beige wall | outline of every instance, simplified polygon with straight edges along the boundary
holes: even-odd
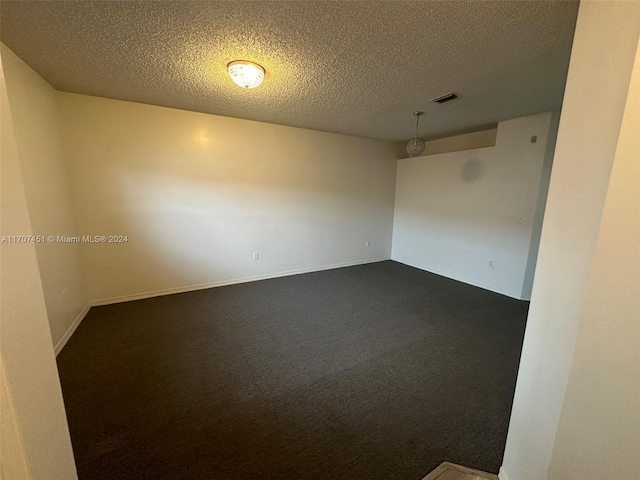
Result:
[[[528,298],[530,291],[523,291],[533,233],[539,236],[539,229],[534,232],[537,206],[543,168],[547,154],[548,139],[556,132],[550,132],[552,113],[546,113],[499,122],[496,145],[492,147],[404,159],[398,161],[392,256],[394,260],[516,298]],[[537,136],[537,143],[531,143],[531,136]]]
[[[2,442],[0,466],[3,475],[12,480],[32,479],[37,480],[71,480],[77,478],[49,328],[34,243],[1,243],[0,248],[0,364],[2,379],[1,391],[0,420]],[[1,145],[0,206],[1,213],[0,236],[29,235],[33,232],[29,217],[26,194],[23,184],[13,123],[6,91],[4,70],[5,50],[1,52],[2,68],[0,75]]]
[[[585,303],[609,179],[617,145],[640,28],[640,2],[609,2],[583,1],[580,6],[561,117],[529,314],[503,465],[503,474],[511,480],[544,480],[549,478],[549,469],[556,439]],[[612,396],[598,406],[624,416],[626,409]],[[589,392],[598,385],[586,377],[586,383],[570,388]],[[592,438],[602,435],[601,431],[581,432]],[[611,443],[603,455],[606,459],[615,447]],[[610,362],[618,354],[604,351]],[[587,473],[583,480],[604,477]],[[592,392],[599,400],[603,399],[603,393]],[[625,284],[623,290],[629,292],[633,285]],[[584,408],[578,415],[588,415],[588,408]],[[631,331],[624,319],[620,319],[627,331]],[[603,338],[603,347],[611,340]],[[585,425],[593,425],[585,416]],[[627,392],[622,390],[621,395],[626,398]],[[628,428],[633,429],[630,418]],[[576,362],[584,354],[579,353]]]
[[[24,455],[24,446],[19,424],[14,410],[13,399],[7,384],[1,357],[0,355],[0,479],[7,479],[20,480],[29,478],[29,472]]]
[[[60,136],[59,119],[56,91],[11,51],[2,44],[2,56],[11,115],[32,228],[35,235],[76,235],[75,219],[68,179],[67,167]],[[44,242],[35,244],[48,318],[54,345],[61,344],[87,303],[80,262],[79,244],[60,244]]]
[[[395,145],[391,143],[75,94],[59,93],[63,130],[81,233],[87,235],[128,235],[128,244],[83,245],[82,253],[92,300],[124,298],[294,272],[390,258],[395,179]],[[253,260],[253,252],[259,252],[259,260]]]
[[[549,480],[594,480],[598,479],[637,480],[640,476],[640,49],[639,45],[607,194],[597,246],[581,320],[576,349],[555,443],[549,476]]]

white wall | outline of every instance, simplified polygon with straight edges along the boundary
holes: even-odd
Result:
[[[517,298],[522,298],[524,282],[551,119],[551,112],[512,120],[499,123],[495,147],[404,159],[398,161],[392,259],[413,266]],[[535,134],[537,143],[529,143]],[[495,266],[488,267],[491,260]]]
[[[599,468],[611,467],[618,441],[628,435],[638,436],[627,408],[620,404],[620,399],[628,399],[629,390],[598,392],[598,387],[606,384],[599,374],[610,374],[611,364],[620,355],[614,351],[628,345],[625,335],[633,331],[627,316],[616,319],[617,309],[610,310],[599,320],[613,323],[595,328],[597,321],[589,320],[584,326],[589,332],[585,346],[606,329],[608,333],[597,346],[606,364],[576,377],[578,384],[572,388],[594,397],[594,403],[574,412],[573,422],[584,422],[584,427],[574,429],[566,441],[575,442],[563,456],[567,462],[550,476],[549,471],[555,442],[563,442],[566,438],[558,436],[558,424],[566,401],[576,402],[575,392],[564,400],[584,306],[612,164],[616,150],[640,28],[640,3],[583,1],[580,5],[562,112],[527,326],[503,465],[503,473],[511,480],[581,479],[586,480],[605,478],[628,479],[614,474],[600,476],[598,468],[587,473],[586,466],[572,465],[585,476],[562,476],[571,468],[570,461],[579,459],[575,452],[593,442],[583,453],[596,455],[596,444],[607,448],[594,458],[606,459]],[[600,425],[607,409],[618,422],[626,422],[626,427],[609,426],[620,433],[609,442],[605,437],[613,430],[587,430],[589,426]],[[587,363],[580,359],[584,353],[577,353],[575,368],[593,368],[599,357],[592,356]],[[636,221],[628,205],[624,212],[628,226]],[[621,297],[633,291],[626,274]],[[600,291],[608,299],[603,308],[609,309],[613,298]],[[609,385],[622,386],[617,374]],[[567,416],[576,407],[566,404]],[[614,290],[618,283],[604,288]],[[615,332],[618,322],[622,330]],[[628,382],[638,381],[629,376]],[[630,461],[619,456],[619,461]],[[592,413],[598,417],[589,420]],[[626,310],[628,303],[620,305]]]
[[[637,480],[640,476],[640,122],[640,43],[636,52],[634,68],[604,208],[595,257],[581,319],[576,348],[552,457],[549,480],[584,480],[609,478],[619,480]]]
[[[87,235],[128,235],[127,244],[83,245],[82,253],[92,300],[135,297],[147,293],[318,268],[386,259],[390,257],[395,179],[395,145],[391,143],[74,94],[59,93],[63,130],[81,233]],[[259,252],[260,260],[251,259],[254,251]]]
[[[1,243],[0,248],[0,329],[0,383],[0,435],[2,439],[0,466],[2,477],[13,480],[34,479],[71,480],[77,478],[47,317],[34,243]],[[26,194],[21,173],[15,132],[6,92],[4,68],[6,51],[0,51],[2,63],[0,74],[1,145],[0,207],[1,213],[0,236],[29,235],[33,233],[27,208]]]
[[[2,44],[2,55],[8,98],[31,223],[35,235],[76,235],[76,228],[65,159],[62,149],[59,127],[59,118],[56,91],[11,51]],[[65,336],[87,304],[87,300],[81,270],[79,244],[59,244],[43,242],[35,245],[53,344],[64,342]]]
[[[523,282],[522,295],[522,299],[530,299],[534,280],[542,228],[552,168],[560,116],[560,111],[553,111],[550,120],[549,135],[547,142],[542,170],[540,177],[535,213],[532,226],[531,241],[529,247],[526,269]]]

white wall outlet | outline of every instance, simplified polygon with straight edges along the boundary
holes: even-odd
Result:
[[[494,266],[494,261],[492,260],[490,260],[488,266],[491,268],[495,267]]]
[[[253,252],[253,258],[254,260],[258,260],[259,258],[259,252]]]
[[[370,247],[370,241],[366,241],[365,244],[366,247]]]

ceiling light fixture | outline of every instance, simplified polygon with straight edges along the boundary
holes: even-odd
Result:
[[[248,89],[257,87],[263,82],[265,71],[263,67],[255,63],[247,61],[238,60],[231,62],[227,65],[228,71],[234,83],[243,88],[247,88]]]
[[[413,138],[407,143],[406,150],[410,157],[420,156],[425,150],[425,141],[418,137],[418,128],[419,120],[420,116],[425,113],[421,111],[417,111],[412,114],[416,117],[416,126],[414,138]]]

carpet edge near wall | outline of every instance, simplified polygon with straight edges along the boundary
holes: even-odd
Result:
[[[115,297],[111,297],[95,300],[90,300],[79,313],[64,334],[54,345],[54,351],[56,356],[60,353],[89,311],[91,307],[98,306],[102,306],[162,296],[195,291],[256,281],[335,269],[380,262],[390,260],[390,258],[383,257],[368,260],[324,265],[302,269],[298,269],[273,273],[254,276],[236,278],[228,280],[191,285]]]
[[[461,277],[455,276],[431,269],[427,269],[423,267],[397,259],[392,257],[390,260],[411,267],[446,278],[496,293],[518,300],[525,301],[529,301],[531,300],[530,296],[524,296],[520,293],[516,293],[491,287],[484,284],[466,279]]]
[[[525,297],[508,292],[494,289],[484,285],[464,279],[444,274],[440,272],[425,269],[419,266],[388,257],[380,257],[368,260],[324,265],[314,267],[284,271],[247,277],[241,277],[232,279],[158,290],[134,294],[91,300],[83,308],[61,338],[54,346],[54,351],[56,356],[60,353],[91,308],[95,306],[102,306],[162,296],[189,292],[256,281],[335,269],[380,262],[389,260],[460,282],[522,301],[530,301],[530,297]],[[505,473],[504,480],[508,480]]]
[[[84,319],[88,313],[91,307],[93,306],[91,302],[88,302],[81,310],[68,328],[63,335],[54,345],[54,352],[56,356],[59,354],[70,339],[80,324]]]

